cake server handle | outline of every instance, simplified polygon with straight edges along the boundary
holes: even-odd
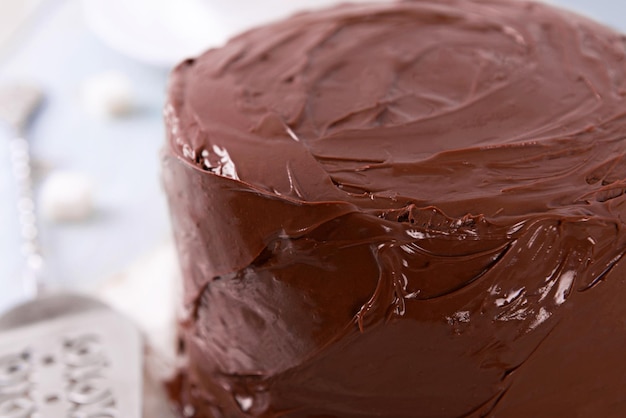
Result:
[[[41,250],[35,205],[32,176],[32,169],[29,142],[22,136],[15,136],[9,143],[11,165],[18,193],[17,208],[21,239],[20,251],[25,260],[25,264],[22,278],[24,291],[27,297],[33,299],[44,291],[44,257]]]
[[[24,134],[33,117],[42,104],[44,95],[39,87],[31,84],[20,83],[0,86],[0,122],[8,128],[9,147],[11,166],[18,195],[17,208],[21,240],[21,252],[25,261],[25,266],[23,274],[23,285],[27,297],[34,298],[43,290],[43,281],[44,259],[39,241],[39,236],[33,188],[30,146]]]
[[[21,231],[22,253],[25,259],[25,275],[23,282],[31,300],[15,306],[0,316],[0,418],[140,418],[142,410],[142,387],[143,343],[141,335],[132,322],[97,299],[66,293],[55,293],[51,287],[42,285],[50,279],[44,272],[44,259],[40,247],[33,187],[31,157],[29,142],[22,134],[41,102],[43,94],[36,86],[12,85],[5,87],[0,86],[0,121],[8,125],[12,134],[9,144],[10,163],[14,176],[18,194],[17,206]]]

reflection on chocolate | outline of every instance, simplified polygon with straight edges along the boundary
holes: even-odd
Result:
[[[559,416],[614,417],[626,415],[626,279],[624,218],[626,214],[626,58],[624,37],[584,18],[540,4],[512,1],[429,0],[345,6],[307,14],[247,32],[221,47],[180,65],[172,75],[166,115],[169,139],[163,159],[164,176],[184,278],[185,318],[180,322],[186,366],[177,395],[197,417],[554,417]]]

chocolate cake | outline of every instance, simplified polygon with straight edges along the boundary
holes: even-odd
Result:
[[[186,362],[175,394],[187,417],[403,417],[626,417],[626,230],[626,57],[624,36],[582,17],[541,4],[500,0],[423,0],[392,3],[348,5],[307,13],[239,35],[222,47],[181,63],[172,74],[166,113],[168,140],[163,161],[163,173],[184,280],[184,315],[180,322],[181,354]]]

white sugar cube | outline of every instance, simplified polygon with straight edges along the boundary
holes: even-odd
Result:
[[[134,95],[131,81],[125,74],[114,71],[94,75],[83,82],[82,91],[82,98],[83,104],[87,112],[94,116],[102,118],[112,118],[124,116],[132,112],[134,108]]]
[[[52,222],[72,222],[84,220],[90,216],[93,210],[92,195],[92,183],[84,174],[76,172],[64,171],[51,173],[43,183],[40,192],[40,198],[39,202],[42,214],[45,219]]]

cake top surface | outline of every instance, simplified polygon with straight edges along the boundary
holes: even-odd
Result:
[[[246,32],[224,46],[180,65],[174,73],[168,110],[175,134],[171,142],[177,153],[202,169],[245,182],[269,193],[300,201],[349,201],[361,207],[392,208],[412,203],[419,207],[436,206],[449,216],[484,215],[491,218],[551,212],[575,216],[608,212],[602,204],[624,189],[613,180],[623,177],[621,133],[626,127],[626,87],[623,36],[578,16],[535,3],[450,0],[440,2],[418,1],[341,6],[320,12],[300,14],[286,21]]]

